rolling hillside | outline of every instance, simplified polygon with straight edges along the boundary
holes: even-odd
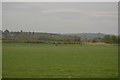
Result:
[[[72,33],[74,34],[70,33],[72,34],[64,34],[62,35],[71,36],[76,36],[84,38],[86,37],[87,38],[95,38],[99,37],[102,38],[106,35],[112,35],[110,34],[97,33]]]

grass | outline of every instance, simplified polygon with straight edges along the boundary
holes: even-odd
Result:
[[[114,78],[118,77],[118,47],[115,45],[85,45],[81,46],[78,44],[63,44],[56,46],[55,46],[52,44],[38,44],[20,43],[3,43],[3,77],[6,78]]]

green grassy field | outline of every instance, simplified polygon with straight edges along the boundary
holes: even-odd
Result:
[[[55,44],[38,44],[20,43],[3,43],[3,56],[2,54],[3,60],[3,77],[6,78],[114,78],[118,77],[118,47],[115,45],[85,45],[81,46],[78,44],[63,44],[56,46],[53,45]]]

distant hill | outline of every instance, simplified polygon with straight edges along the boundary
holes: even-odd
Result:
[[[62,35],[69,36],[76,36],[84,38],[95,38],[99,37],[102,38],[106,35],[110,35],[112,34],[108,34],[98,33],[73,33],[69,34],[64,34]]]
[[[114,36],[113,36],[110,34],[94,33],[71,33],[67,34],[53,33],[37,32],[22,32],[24,31],[11,32],[8,30],[4,30],[6,31],[1,32],[3,31],[0,31],[0,42],[2,39],[2,42],[9,42],[13,43],[11,42],[15,43],[13,42],[28,43],[48,43],[46,44],[50,43],[55,44],[57,43],[62,44],[80,44],[81,42],[81,40],[85,42],[101,42],[105,41],[107,43],[117,43],[118,39]],[[103,37],[106,35],[111,35],[109,36]],[[94,39],[95,38],[97,39]],[[102,38],[104,39],[101,39]]]

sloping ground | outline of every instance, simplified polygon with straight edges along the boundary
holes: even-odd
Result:
[[[76,36],[84,38],[99,38],[97,37],[102,38],[106,35],[107,35],[109,34],[97,33],[75,33],[71,34],[64,34],[62,35],[71,36]],[[109,35],[111,35],[110,33]]]

